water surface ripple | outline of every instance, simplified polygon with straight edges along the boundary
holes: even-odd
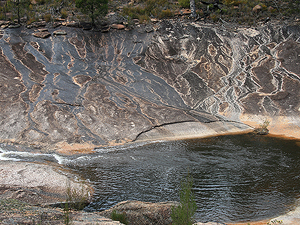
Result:
[[[248,135],[224,136],[212,138],[153,143],[146,145],[111,150],[105,149],[99,149],[97,153],[91,156],[81,157],[68,162],[68,166],[74,169],[92,182],[96,186],[95,201],[85,209],[90,211],[106,209],[121,201],[128,200],[137,200],[154,202],[165,201],[179,201],[178,193],[182,179],[189,170],[194,179],[194,191],[198,209],[196,215],[197,221],[229,222],[265,219],[281,214],[294,207],[295,200],[299,197],[300,187],[299,177],[300,173],[300,151],[299,142],[283,140],[265,136]]]

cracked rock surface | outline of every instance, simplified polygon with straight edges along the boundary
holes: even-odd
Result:
[[[250,131],[251,127],[245,125],[256,126],[266,120],[270,121],[270,133],[299,138],[300,90],[300,44],[299,40],[300,28],[296,26],[275,26],[269,25],[253,28],[240,28],[232,32],[223,27],[216,27],[206,24],[175,21],[169,20],[154,25],[153,32],[147,32],[142,26],[138,29],[128,31],[122,30],[113,30],[103,33],[67,27],[47,30],[52,35],[46,39],[37,38],[32,35],[35,31],[25,28],[7,29],[1,32],[0,49],[0,141],[18,143],[44,150],[66,152],[74,150],[87,152],[98,146],[122,144],[127,142],[159,139],[197,137]],[[54,30],[65,31],[65,35],[53,35]]]

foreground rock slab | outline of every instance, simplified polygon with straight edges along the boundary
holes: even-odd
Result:
[[[177,204],[176,202],[163,202],[155,203],[136,201],[125,201],[119,203],[113,207],[103,212],[98,214],[109,218],[114,210],[118,213],[125,213],[129,224],[134,225],[168,225],[172,223],[171,216],[170,218],[171,211],[171,207]]]
[[[49,204],[66,201],[67,195],[67,190],[70,189],[78,193],[84,191],[87,196],[91,196],[92,191],[91,187],[83,183],[74,181],[75,177],[71,175],[68,171],[64,171],[60,168],[48,165],[24,162],[18,162],[0,161],[0,199],[16,199],[27,203],[36,205],[45,204]]]
[[[67,215],[65,211],[59,208],[39,207],[33,206],[20,202],[16,200],[5,200],[7,201],[0,200],[0,220],[2,225],[14,225],[25,224],[29,225],[44,224],[53,225],[61,225],[66,224],[65,219]],[[69,211],[68,216],[70,224],[77,225],[89,225],[93,224],[104,225],[117,225],[122,223],[113,220],[100,216],[95,213],[89,213],[77,211]]]
[[[61,208],[54,208],[49,206],[53,203],[64,202],[67,197],[67,189],[71,188],[72,192],[81,193],[83,189],[85,194],[91,196],[92,190],[89,185],[74,181],[75,177],[68,171],[58,167],[49,165],[23,162],[0,161],[0,224],[9,225],[29,224],[27,225],[43,224],[60,225],[65,224],[65,220],[67,216],[72,224],[77,225],[86,225],[90,224],[107,225],[117,225],[122,223],[104,217],[95,213],[89,213],[71,210],[66,211]],[[64,206],[64,203],[58,205]]]
[[[123,224],[118,221],[114,221],[108,218],[106,218],[102,216],[100,216],[95,213],[86,213],[82,212],[74,215],[72,223],[75,225],[89,225],[93,224],[104,225],[114,225]]]
[[[32,35],[38,38],[43,38],[44,39],[49,37],[52,35],[47,31],[43,31],[35,33]]]

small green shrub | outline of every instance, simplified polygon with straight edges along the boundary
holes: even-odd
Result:
[[[254,131],[254,133],[262,135],[265,135],[269,133],[269,131],[267,127],[269,126],[270,122],[271,121],[265,120],[262,125],[261,123],[259,126],[259,128],[255,128]]]
[[[147,23],[148,20],[149,22],[150,18],[146,15],[140,15],[138,16],[139,22],[140,24]]]
[[[270,121],[266,120],[262,123],[264,124],[260,124],[260,128],[265,129],[267,129],[268,125],[269,127]]]
[[[263,3],[259,3],[259,4],[262,8],[263,10],[267,10],[267,6],[264,4]]]
[[[64,224],[66,225],[70,225],[71,223],[70,211],[69,207],[69,203],[67,201],[64,206]]]
[[[130,5],[123,8],[122,12],[123,16],[127,16],[131,19],[139,19],[140,23],[146,23],[150,21],[150,17],[152,16],[160,19],[172,17],[174,14],[174,10],[176,7],[174,4],[166,0],[143,0],[139,1],[138,0],[139,5],[135,6]]]
[[[85,184],[83,181],[81,184],[80,190],[75,189],[70,186],[70,183],[67,184],[67,188],[66,191],[67,197],[66,202],[69,203],[68,207],[78,210],[82,210],[86,205],[88,201],[89,191],[85,188]]]
[[[0,20],[5,20],[5,14],[1,12],[0,15]]]
[[[172,225],[192,225],[193,221],[192,217],[193,217],[196,211],[197,207],[196,203],[194,199],[194,195],[192,190],[193,182],[192,176],[188,173],[187,177],[181,182],[180,199],[180,204],[176,207],[172,207],[171,217],[173,222],[172,221]]]
[[[188,0],[178,0],[179,5],[184,8],[189,8],[190,6],[190,1]]]
[[[62,9],[61,12],[61,17],[62,19],[66,19],[68,16],[68,14],[66,10],[64,9]]]
[[[241,4],[244,4],[248,1],[246,0],[223,0],[224,4],[228,6],[229,5],[237,6]]]
[[[145,13],[144,9],[141,7],[140,6],[136,7],[128,6],[130,7],[124,7],[123,10],[123,15],[127,15],[128,16],[132,19],[138,19],[139,17],[139,15],[144,15]]]
[[[34,12],[32,12],[28,14],[27,24],[29,25],[30,24],[34,22],[39,21],[37,17],[36,17]]]
[[[51,14],[46,14],[44,15],[44,19],[46,22],[50,22],[51,18]]]
[[[66,202],[61,205],[64,211],[64,224],[68,225],[72,224],[72,221],[70,215],[70,209],[81,210],[86,206],[88,200],[89,192],[86,188],[85,184],[83,181],[81,184],[80,190],[78,190],[74,188],[72,188],[70,182],[67,182],[66,187]]]
[[[126,213],[125,212],[121,213],[117,213],[116,210],[113,210],[111,215],[111,219],[115,221],[119,221],[124,224],[127,225],[128,223],[126,216]]]
[[[159,16],[159,19],[168,18],[172,17],[174,14],[170,9],[165,9],[167,10],[162,10]]]
[[[216,13],[212,13],[211,12],[210,17],[213,21],[213,22],[217,22],[219,19],[219,15]]]

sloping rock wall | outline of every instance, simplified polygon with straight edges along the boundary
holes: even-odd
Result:
[[[143,25],[134,30],[126,31],[114,30],[104,33],[64,27],[58,29],[66,31],[67,35],[61,36],[52,36],[46,39],[40,39],[33,36],[34,30],[22,28],[8,29],[1,33],[0,46],[0,109],[0,141],[19,143],[42,149],[68,151],[73,149],[85,151],[91,151],[95,146],[121,144],[137,140],[173,137],[197,137],[228,133],[249,131],[251,127],[241,124],[257,125],[267,119],[271,121],[270,132],[300,138],[299,121],[299,72],[300,52],[299,27],[274,27],[270,25],[251,29],[241,28],[230,32],[226,27],[215,28],[209,25],[194,23],[185,23],[170,20],[154,25],[154,32],[147,32]],[[193,124],[197,131],[191,134],[190,127],[181,124]],[[56,29],[48,29],[52,34]]]
[[[186,24],[166,22],[160,27],[154,40],[147,50],[144,56],[139,58],[136,63],[164,80],[179,94],[186,105],[197,111],[204,111],[235,121],[241,121],[247,124],[257,126],[267,120],[271,122],[270,133],[300,138],[299,122],[300,106],[299,94],[300,76],[299,70],[300,58],[299,27],[293,26],[289,27],[285,26],[277,27],[271,25],[255,28],[240,28],[233,32],[228,32],[225,27],[219,27],[215,29],[211,27],[197,24]]]

